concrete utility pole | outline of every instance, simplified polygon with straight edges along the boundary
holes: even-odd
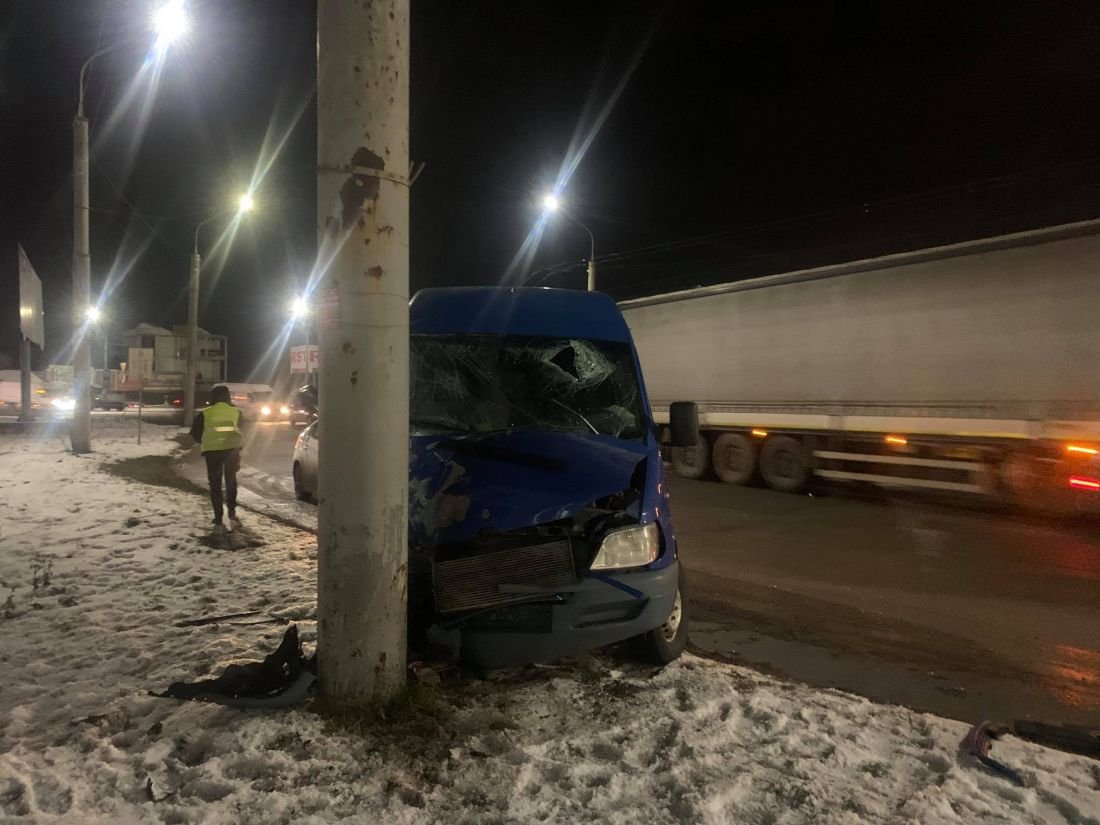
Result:
[[[89,127],[84,112],[84,83],[88,66],[101,52],[88,59],[82,67],[77,111],[73,124],[73,262],[72,315],[76,340],[73,358],[73,390],[75,403],[70,432],[71,446],[74,453],[91,452],[90,413],[91,356],[85,314],[91,303],[90,270],[89,205]]]
[[[196,386],[196,367],[198,340],[198,321],[201,259],[198,247],[199,231],[206,220],[196,226],[193,253],[191,257],[188,296],[188,313],[187,342],[185,362],[183,427],[189,427],[195,414]]]
[[[318,0],[318,173],[319,259],[326,270],[315,301],[321,356],[318,599],[319,680],[323,695],[338,702],[362,703],[392,696],[406,683],[409,330],[408,290],[409,186],[408,125],[410,0]]]

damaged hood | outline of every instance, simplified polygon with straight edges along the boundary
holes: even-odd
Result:
[[[504,532],[571,517],[592,502],[629,488],[638,464],[646,460],[649,449],[641,440],[626,440],[598,434],[536,430],[516,430],[487,435],[414,437],[411,442],[409,504],[409,536],[411,545],[430,546],[471,539],[484,529]]]

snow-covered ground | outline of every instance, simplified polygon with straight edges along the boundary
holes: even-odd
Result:
[[[1100,823],[1100,763],[1010,739],[999,741],[993,754],[1018,769],[1027,781],[1023,789],[957,755],[964,724],[777,680],[755,672],[691,657],[660,672],[604,656],[445,687],[433,713],[364,733],[336,731],[312,711],[244,711],[151,698],[146,691],[217,674],[226,664],[260,658],[275,647],[284,629],[277,623],[176,627],[184,619],[254,610],[298,620],[307,644],[315,638],[312,607],[315,583],[314,537],[249,514],[232,550],[209,546],[207,502],[194,493],[127,480],[104,469],[114,459],[172,455],[174,429],[145,427],[145,445],[137,446],[132,428],[121,426],[97,438],[95,456],[72,457],[61,442],[0,435],[0,604],[0,690],[0,822],[123,823],[540,822],[703,823]]]

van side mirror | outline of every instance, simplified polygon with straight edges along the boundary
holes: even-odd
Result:
[[[673,402],[669,409],[669,417],[671,437],[671,446],[676,447],[693,447],[698,443],[700,434],[697,404],[693,402]]]

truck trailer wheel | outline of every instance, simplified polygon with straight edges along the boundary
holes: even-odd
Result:
[[[643,662],[664,666],[676,660],[683,652],[687,644],[689,627],[688,623],[686,579],[682,563],[679,569],[677,589],[673,608],[664,624],[654,630],[631,639],[634,656]]]
[[[706,438],[701,433],[697,443],[691,447],[671,447],[671,461],[674,471],[678,476],[690,479],[699,479],[704,477],[710,467],[710,448]]]
[[[723,433],[715,440],[712,452],[712,462],[715,473],[721,481],[731,484],[742,485],[749,483],[757,469],[757,453],[755,445],[748,437],[739,433]]]
[[[765,442],[760,455],[760,466],[762,475],[767,485],[776,491],[795,493],[801,491],[807,484],[810,474],[806,452],[800,441],[792,437],[780,435],[771,437]]]
[[[1074,473],[1061,459],[1040,456],[1019,451],[1007,455],[999,468],[1000,480],[1004,490],[1007,503],[1026,513],[1059,516],[1071,515],[1074,511],[1074,498],[1064,481]]]

